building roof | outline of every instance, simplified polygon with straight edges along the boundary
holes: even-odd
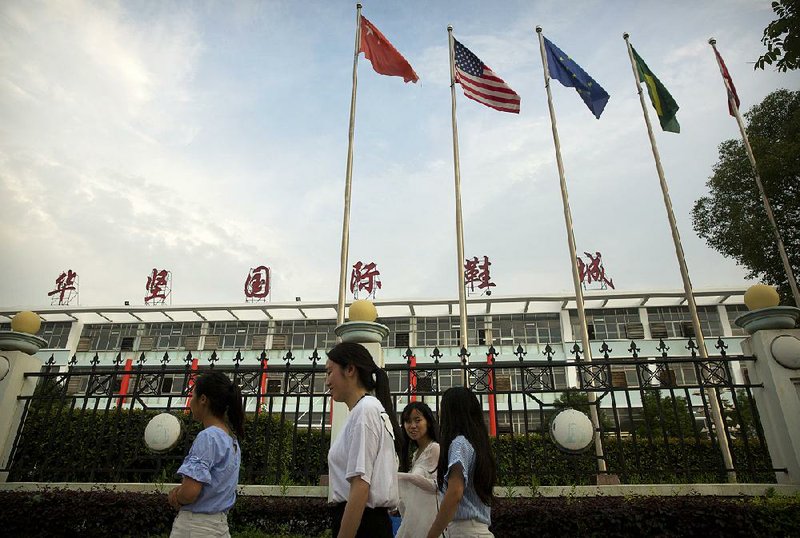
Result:
[[[335,302],[298,301],[281,303],[242,303],[219,305],[135,305],[95,307],[89,306],[53,306],[34,309],[45,321],[80,321],[88,323],[189,322],[216,321],[266,321],[271,320],[336,319],[337,306]],[[495,296],[481,296],[467,299],[467,315],[514,314],[540,312],[558,312],[564,309],[575,309],[575,294],[545,294],[541,295]],[[648,306],[681,306],[687,304],[683,291],[630,291],[600,290],[584,292],[585,308],[628,308]],[[374,301],[380,318],[417,316],[421,317],[459,315],[458,299],[392,299]],[[746,288],[694,289],[694,295],[697,305],[742,304]],[[9,319],[21,309],[0,309],[0,323]]]

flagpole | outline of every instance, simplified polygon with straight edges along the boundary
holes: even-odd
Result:
[[[692,324],[701,359],[706,360],[708,356],[695,301],[686,263],[683,249],[665,177],[643,94],[639,73],[629,40],[629,33],[623,34],[632,68],[637,90],[645,121],[659,179],[663,197],[683,284],[685,297],[689,307]],[[717,392],[715,388],[706,388],[704,391],[711,407],[711,417],[715,427],[718,441],[727,473],[729,482],[736,482],[736,477]]]
[[[561,193],[568,241],[574,287],[583,349],[584,353],[584,359],[588,362],[592,362],[592,356],[585,314],[583,291],[580,282],[580,277],[577,262],[577,252],[573,230],[573,224],[567,189],[554,108],[552,101],[549,70],[541,26],[537,26],[536,31],[538,35],[544,75],[544,79],[552,128],[557,164],[560,180]],[[596,399],[595,393],[591,389],[587,394],[589,405],[590,417],[595,431],[599,432],[599,416],[595,405]],[[600,434],[595,436],[595,451],[598,461],[598,468],[601,473],[607,471]]]
[[[723,75],[723,79],[727,92],[729,102],[732,109],[741,133],[745,148],[752,167],[756,183],[758,187],[766,213],[776,240],[784,268],[793,296],[796,305],[800,307],[800,292],[798,288],[797,282],[788,258],[781,235],[777,226],[771,206],[762,183],[755,159],[738,106],[732,98],[732,92],[728,82]],[[721,74],[723,68],[719,61],[719,56],[716,47],[716,40],[712,38],[708,40],[714,51]]]
[[[361,25],[361,14],[362,4],[357,3],[355,44],[352,78],[352,87],[348,139],[348,149],[346,165],[346,177],[344,199],[344,209],[342,233],[339,288],[337,311],[337,325],[344,323],[345,307],[346,282],[349,248],[349,236],[353,156],[354,132],[356,100],[358,55],[360,51]]]
[[[468,335],[464,263],[463,221],[462,216],[461,195],[460,165],[456,116],[455,69],[454,58],[454,44],[452,32],[453,27],[448,25],[448,37],[451,81],[451,105],[454,161],[455,197],[457,248],[457,265],[459,300],[460,328],[460,347],[466,349],[468,345]],[[463,360],[468,359],[464,355]]]

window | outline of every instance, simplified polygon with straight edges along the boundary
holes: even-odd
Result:
[[[334,332],[335,320],[298,320],[290,321],[275,321],[272,349],[313,350],[322,350],[331,348],[335,344],[336,337]]]
[[[282,389],[283,385],[281,379],[268,379],[266,386],[266,394],[278,394],[282,393]]]
[[[175,374],[173,375],[165,375],[161,385],[161,394],[181,394],[184,387],[185,376],[182,374]]]
[[[258,337],[265,338],[268,333],[269,327],[269,322],[258,322],[230,321],[232,322],[213,322],[209,323],[209,330],[204,347],[207,349],[223,349],[240,350],[251,349],[255,347],[254,339]],[[262,350],[264,340],[262,338]]]
[[[439,370],[439,391],[442,392],[452,387],[459,386],[463,386],[462,379],[462,369],[451,369],[449,370]]]
[[[609,308],[605,309],[585,310],[587,326],[590,340],[628,339],[628,325],[634,326],[641,323],[637,309],[631,308],[624,309],[620,308]],[[579,341],[581,332],[577,311],[570,311],[570,319],[574,337]]]
[[[145,325],[144,335],[152,338],[151,349],[159,350],[180,349],[197,349],[197,338],[200,334],[201,326],[201,322],[188,322],[186,323],[152,323]]]
[[[743,304],[729,305],[726,304],[725,306],[730,324],[732,336],[747,336],[746,331],[742,328],[737,326],[735,322],[736,319],[750,310]]]
[[[677,338],[686,338],[695,336],[688,307],[654,307],[647,309],[651,330],[652,338],[665,338],[661,335],[666,331],[666,337]],[[706,338],[722,336],[721,324],[716,306],[698,306],[698,315],[702,332]]]
[[[69,322],[46,322],[42,324],[41,329],[37,336],[39,336],[47,341],[46,349],[66,349],[70,331],[72,324]]]
[[[91,339],[89,347],[91,350],[104,351],[121,349],[122,339],[130,337],[136,338],[139,328],[138,324],[95,324],[84,326],[82,337],[87,337]]]
[[[449,346],[460,347],[460,318],[456,316],[443,316],[426,318],[421,317],[416,319],[416,341],[418,347],[444,347]],[[479,341],[479,331],[485,331],[485,324],[483,316],[468,318],[468,344],[477,345]]]
[[[522,314],[496,315],[492,317],[491,345],[523,345],[532,343],[537,344],[544,344],[562,342],[560,321],[558,313],[538,313],[534,314]]]
[[[134,345],[135,337],[123,337],[121,340],[120,346],[120,350],[125,351],[132,351]]]
[[[400,348],[404,349],[409,347],[410,343],[410,322],[408,318],[383,318],[376,320],[376,321],[387,326],[390,332],[389,333],[387,345],[389,347]]]

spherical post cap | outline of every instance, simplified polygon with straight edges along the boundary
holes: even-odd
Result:
[[[629,33],[625,32],[622,35],[624,40],[627,40],[629,37]]]
[[[780,303],[780,298],[778,292],[773,286],[762,284],[755,284],[748,289],[744,295],[744,302],[751,311],[776,306]]]
[[[350,305],[348,314],[349,314],[348,320],[353,321],[363,321],[374,322],[377,317],[377,310],[374,304],[368,300],[356,300]]]
[[[714,45],[716,44],[716,39],[714,37],[710,37],[708,41],[709,44]]]
[[[542,31],[542,27],[543,26],[537,25],[535,29],[537,33],[541,33]]]
[[[33,335],[39,331],[41,326],[41,319],[36,313],[29,311],[22,311],[14,316],[11,321],[11,329],[14,331],[25,333]]]

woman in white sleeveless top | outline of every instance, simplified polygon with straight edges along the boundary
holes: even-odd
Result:
[[[402,439],[400,468],[402,472],[398,473],[398,481],[400,497],[399,509],[402,516],[402,521],[396,538],[412,538],[424,536],[436,517],[438,509],[438,499],[436,483],[436,471],[439,458],[438,425],[432,412],[426,404],[419,402],[411,402],[403,411],[401,417],[402,428],[401,439]],[[410,469],[408,464],[409,452],[414,449]]]

